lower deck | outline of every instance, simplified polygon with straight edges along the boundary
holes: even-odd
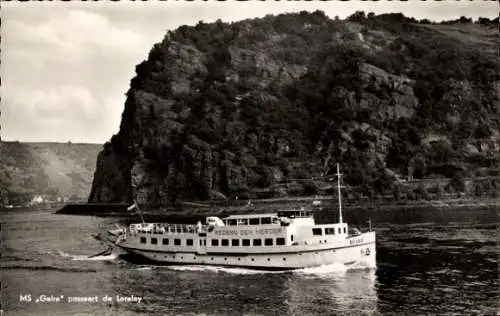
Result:
[[[130,253],[141,256],[150,260],[162,263],[173,264],[216,265],[269,269],[294,269],[339,263],[347,265],[358,263],[363,263],[370,267],[374,267],[376,254],[375,241],[375,233],[369,232],[360,237],[367,242],[350,244],[348,241],[342,246],[336,246],[323,244],[321,248],[316,247],[308,249],[299,249],[293,246],[287,246],[265,252],[221,252],[217,251],[199,252],[194,250],[188,251],[174,250],[146,249],[124,244],[118,244],[121,248]]]

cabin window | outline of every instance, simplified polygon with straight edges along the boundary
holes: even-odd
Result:
[[[145,244],[146,242],[146,237],[141,237],[140,239],[140,243]]]
[[[338,234],[341,234],[342,232],[340,226],[338,229]]]
[[[174,239],[174,245],[179,246],[181,245],[181,239]]]
[[[212,239],[211,241],[211,245],[214,246],[219,246],[219,240],[217,239]]]
[[[312,229],[313,235],[322,235],[322,229],[320,228],[314,228]]]
[[[250,239],[243,239],[242,242],[242,246],[250,246]]]
[[[344,234],[346,234],[346,227],[344,227],[343,230]]]
[[[230,219],[227,221],[227,225],[232,226],[236,226],[237,224],[237,220],[235,219]]]
[[[239,239],[232,239],[231,244],[233,246],[239,246]]]
[[[265,241],[265,246],[272,246],[273,244],[273,239],[271,238],[266,238]]]
[[[151,238],[151,244],[157,244],[158,242],[157,238]]]
[[[189,246],[193,246],[193,239],[187,239],[186,241],[186,245]]]
[[[328,235],[334,235],[335,233],[335,228],[329,227],[330,228],[325,228],[325,234]]]
[[[238,221],[238,225],[248,225],[248,219],[244,218],[246,219],[239,219]]]
[[[261,218],[261,223],[262,225],[267,224],[271,224],[271,218],[269,217],[264,217],[266,218]]]
[[[292,243],[294,240],[294,235],[292,233],[291,238]]]
[[[259,218],[250,218],[249,220],[249,224],[252,225],[259,225],[260,223]]]
[[[162,244],[164,245],[168,245],[169,243],[169,239],[165,238],[162,239]]]
[[[222,239],[221,241],[221,245],[224,246],[229,246],[229,240],[227,239]]]
[[[260,239],[253,239],[253,246],[262,246],[262,240]]]
[[[276,241],[276,245],[285,245],[285,238],[277,238]]]
[[[277,224],[279,221],[277,217],[273,217],[272,219],[272,223],[275,224]]]

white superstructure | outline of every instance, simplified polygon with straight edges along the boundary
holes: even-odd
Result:
[[[375,232],[371,231],[362,233],[355,229],[349,229],[348,224],[343,222],[341,206],[339,208],[339,223],[316,224],[312,213],[304,208],[279,211],[275,213],[244,215],[233,215],[224,218],[207,217],[206,222],[193,225],[185,225],[162,223],[147,223],[133,224],[123,230],[116,244],[128,252],[159,262],[175,264],[196,264],[221,265],[270,269],[293,269],[337,263],[348,265],[359,263],[373,268],[376,263]]]

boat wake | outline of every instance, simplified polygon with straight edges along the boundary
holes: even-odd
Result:
[[[89,256],[87,255],[76,255],[67,253],[62,251],[58,251],[59,255],[63,257],[68,258],[75,261],[110,261],[115,260],[118,256],[118,254],[113,253],[107,249],[107,250],[94,255]]]
[[[341,263],[334,263],[336,264],[323,265],[315,267],[305,268],[304,268],[292,271],[297,274],[308,275],[315,275],[328,274],[337,273],[342,274],[346,272],[351,268]]]
[[[337,264],[332,264],[315,267],[298,269],[296,270],[279,270],[275,271],[267,270],[263,270],[248,268],[230,267],[222,266],[200,265],[162,265],[142,266],[137,268],[137,270],[167,269],[176,271],[195,272],[200,272],[223,273],[241,275],[270,274],[274,274],[293,273],[299,275],[320,275],[343,274],[348,271],[355,270],[363,270],[372,269],[372,268],[363,263],[356,263],[349,266],[339,263]]]
[[[375,269],[375,267],[369,265],[368,263],[360,261],[350,265],[346,265],[339,263],[324,265],[316,267],[306,268],[296,270],[292,271],[297,274],[323,276],[321,275],[344,274],[349,271],[370,270]]]
[[[190,271],[197,272],[197,271],[217,273],[238,274],[238,275],[261,274],[274,274],[290,272],[285,270],[281,271],[274,271],[264,270],[252,269],[233,267],[217,266],[203,265],[168,265],[166,266],[156,266],[153,268],[166,268],[171,270],[180,271]]]
[[[2,264],[0,267],[3,270],[27,270],[34,271],[41,270],[50,271],[69,272],[80,273],[97,272],[97,269],[86,268],[72,267],[68,267],[53,265],[47,265],[27,264]]]
[[[145,266],[143,267],[139,267],[134,270],[138,270],[141,271],[144,270],[151,270],[155,267],[149,266]]]

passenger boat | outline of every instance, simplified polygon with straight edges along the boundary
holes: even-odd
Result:
[[[341,175],[337,164],[339,212],[339,222],[324,224],[316,224],[312,212],[303,208],[277,211],[273,213],[245,215],[233,215],[223,218],[207,216],[205,224],[187,225],[160,223],[135,223],[119,231],[116,245],[127,252],[158,262],[172,264],[217,265],[262,269],[297,269],[338,263],[346,265],[360,264],[369,267],[376,267],[376,233],[370,229],[363,233],[356,229],[349,229],[348,224],[343,222],[340,179]],[[117,233],[116,228],[113,233]]]

